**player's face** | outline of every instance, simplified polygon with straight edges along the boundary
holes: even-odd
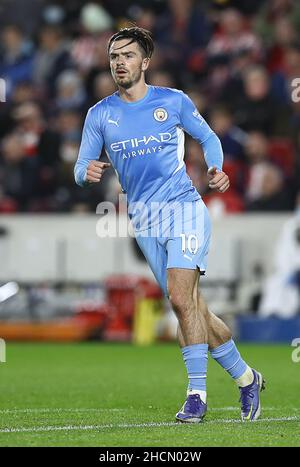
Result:
[[[141,80],[143,72],[147,69],[148,65],[149,59],[143,57],[142,53],[137,43],[135,42],[128,45],[131,39],[124,39],[113,42],[111,46],[109,53],[111,72],[114,80],[118,86],[128,89]]]

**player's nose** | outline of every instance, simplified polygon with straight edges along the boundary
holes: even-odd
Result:
[[[116,63],[116,65],[118,68],[124,65],[124,57],[118,57]]]

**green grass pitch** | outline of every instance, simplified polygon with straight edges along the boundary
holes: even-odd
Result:
[[[204,422],[195,426],[174,423],[174,415],[184,402],[187,379],[180,351],[176,344],[159,344],[147,347],[137,347],[127,344],[84,343],[80,344],[25,344],[7,343],[6,363],[0,363],[0,392],[1,396],[0,413],[0,446],[7,446],[178,446],[300,446],[300,363],[293,363],[291,357],[293,348],[288,345],[240,345],[239,349],[246,360],[263,374],[267,381],[267,389],[262,394],[262,411],[261,420],[253,423],[241,423],[239,413],[238,390],[227,374],[210,358],[208,368],[208,413]]]

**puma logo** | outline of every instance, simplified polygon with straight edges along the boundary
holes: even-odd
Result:
[[[115,121],[111,119],[108,119],[108,123],[115,124],[118,128],[119,126],[119,122],[118,124],[119,120],[118,118],[116,121]]]

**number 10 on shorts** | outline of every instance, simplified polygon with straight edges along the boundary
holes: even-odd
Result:
[[[194,234],[190,234],[186,236],[185,234],[180,234],[180,235],[182,242],[182,249],[183,253],[185,253],[187,249],[192,254],[196,254],[196,251],[197,253],[199,247],[198,240],[197,236]]]

